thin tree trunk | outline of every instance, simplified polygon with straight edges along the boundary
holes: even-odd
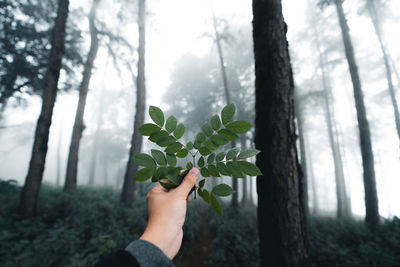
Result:
[[[305,145],[305,154],[307,163],[306,170],[307,168],[307,173],[309,177],[309,181],[310,183],[313,200],[312,199],[313,207],[313,214],[315,215],[318,213],[319,209],[318,199],[317,194],[317,190],[315,176],[314,172],[313,163],[310,146],[307,136],[303,134]]]
[[[79,92],[79,99],[73,129],[69,151],[66,173],[66,178],[64,188],[65,191],[70,191],[76,189],[77,182],[78,162],[79,149],[80,143],[82,136],[83,131],[85,127],[83,121],[86,103],[90,80],[92,75],[93,64],[97,54],[98,48],[98,41],[97,30],[95,25],[96,13],[97,8],[100,0],[93,0],[91,10],[89,16],[89,24],[91,39],[91,43],[90,48],[86,62],[84,68],[83,76],[82,81],[80,85]]]
[[[225,95],[227,104],[231,104],[231,99],[227,76],[226,72],[226,68],[223,53],[221,43],[221,38],[218,31],[217,27],[217,23],[215,15],[213,13],[213,22],[217,47],[220,64],[224,90]],[[239,208],[238,207],[239,200],[238,199],[238,182],[237,178],[233,178],[232,181],[232,186],[235,192],[235,193],[232,194],[232,207],[235,209]],[[232,148],[236,147],[236,142],[232,140],[231,145]]]
[[[104,186],[107,186],[108,184],[108,163],[106,159],[104,159],[103,162],[103,172],[104,182]]]
[[[308,198],[308,178],[309,180],[307,173],[307,161],[305,145],[304,136],[304,121],[303,112],[300,103],[298,93],[297,95],[298,90],[295,90],[295,99],[294,99],[296,111],[297,122],[299,137],[300,158],[302,174],[303,176],[302,181],[303,199],[304,211],[305,215],[309,215]]]
[[[57,178],[56,183],[57,187],[60,186],[61,176],[61,153],[62,139],[63,125],[61,120],[59,131],[59,135],[57,147]]]
[[[305,266],[307,257],[305,219],[301,184],[302,184],[296,148],[296,136],[294,118],[294,86],[286,36],[287,27],[284,21],[282,11],[282,5],[280,0],[253,0],[253,30],[256,82],[256,103],[255,140],[256,148],[262,151],[257,157],[257,164],[264,175],[257,177],[258,207],[258,226],[260,241],[260,248],[261,266]]]
[[[340,218],[350,216],[347,202],[347,198],[345,182],[343,166],[342,157],[339,148],[338,140],[336,137],[334,132],[335,126],[334,114],[331,107],[331,90],[328,83],[327,77],[327,73],[325,67],[325,59],[323,54],[321,50],[319,39],[318,32],[314,26],[316,38],[316,46],[319,56],[319,67],[321,71],[322,84],[324,100],[324,105],[325,119],[327,126],[328,133],[335,173],[336,194],[337,200],[337,217]]]
[[[241,203],[242,203],[243,206],[247,204],[248,202],[248,189],[247,182],[248,178],[245,174],[245,176],[242,181],[243,181],[242,186],[242,190],[243,194]],[[245,135],[241,135],[240,139],[241,143],[241,147],[243,151],[244,150],[246,149],[246,137]]]
[[[139,36],[139,46],[138,50],[139,54],[138,59],[138,72],[137,77],[132,78],[137,80],[137,97],[136,110],[130,149],[129,154],[126,171],[125,173],[123,186],[120,200],[123,205],[127,207],[132,207],[134,199],[134,194],[135,182],[133,178],[135,172],[137,171],[138,167],[133,161],[133,156],[141,151],[142,141],[142,137],[137,129],[144,123],[146,89],[145,88],[145,20],[146,14],[145,0],[139,0],[138,18]]]
[[[381,28],[380,19],[376,9],[375,2],[374,0],[367,0],[367,6],[369,13],[371,19],[375,30],[376,35],[378,39],[382,53],[386,74],[388,85],[389,92],[391,99],[393,107],[395,122],[397,134],[400,141],[400,117],[398,105],[394,88],[392,78],[392,73],[390,65],[390,61],[384,44],[383,39]]]
[[[20,197],[19,210],[22,217],[30,219],[34,214],[42,180],[48,146],[49,131],[55,102],[57,93],[57,87],[61,66],[62,58],[64,54],[64,45],[66,24],[68,15],[69,0],[59,0],[58,3],[57,15],[54,28],[52,34],[51,47],[49,59],[49,63],[44,83],[42,99],[42,106],[40,115],[37,124],[31,158],[27,175]]]
[[[379,224],[379,213],[377,192],[374,165],[374,158],[372,148],[370,130],[365,108],[363,93],[361,88],[361,84],[355,59],[353,46],[351,40],[347,23],[343,9],[341,0],[335,0],[336,7],[344,44],[346,56],[348,63],[352,81],[356,106],[358,124],[359,128],[360,144],[363,166],[363,175],[365,196],[366,218],[366,223],[374,230]]]

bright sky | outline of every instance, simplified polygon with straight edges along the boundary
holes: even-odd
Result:
[[[161,96],[169,85],[169,75],[176,60],[186,53],[201,55],[209,53],[213,42],[208,38],[201,36],[206,32],[212,32],[210,0],[203,1],[175,0],[162,1],[158,0],[148,0],[148,13],[146,38],[146,64],[147,104],[162,105]],[[400,171],[398,141],[393,131],[379,132],[379,123],[371,130],[380,139],[374,138],[374,150],[376,154],[377,168],[377,179],[381,213],[385,216],[395,215],[400,216],[400,197],[397,193],[400,186],[399,175]],[[44,180],[48,182],[55,182],[56,143],[60,134],[64,137],[62,152],[66,158],[77,99],[76,93],[68,95],[63,94],[58,97],[51,132],[49,149]],[[5,134],[0,136],[2,144],[0,159],[0,177],[12,177],[22,183],[25,177],[30,155],[31,141],[18,148],[8,147],[5,140],[14,140],[15,137]],[[299,58],[304,60],[315,55],[309,44],[297,43],[297,34],[305,29],[307,0],[283,0],[284,15],[288,26],[288,37],[291,47],[300,52]],[[335,99],[340,99],[340,103],[335,103],[336,118],[341,130],[346,131],[342,142],[353,144],[357,134],[354,125],[354,113],[351,87],[348,82],[347,74],[343,74],[343,83],[336,84]],[[364,215],[364,206],[359,153],[347,147],[344,152],[346,172],[351,190],[353,211],[359,215]],[[372,49],[370,44],[376,42],[370,23],[366,17],[357,15],[359,8],[357,1],[350,1],[352,6],[344,5],[349,15],[348,19],[356,45],[360,45],[361,54]],[[98,95],[95,89],[99,87],[115,87],[120,85],[116,72],[109,68],[105,70],[106,55],[101,50],[95,63],[97,67],[91,83],[93,91],[89,94],[86,121],[93,119],[94,114],[89,114],[96,102]],[[216,16],[224,18],[239,24],[252,22],[251,0],[214,0],[212,5]],[[318,143],[311,141],[315,168],[319,187],[329,190],[333,188],[332,171],[330,155],[318,153]],[[9,121],[26,122],[36,122],[40,107],[40,100],[35,96],[28,108],[10,111],[8,115]],[[386,26],[389,49],[395,59],[400,59],[400,39],[398,35],[389,33],[398,32],[399,24],[393,23]],[[383,113],[389,125],[393,119],[390,106],[384,109],[370,102],[370,107],[378,112],[372,116],[379,122]],[[329,208],[333,208],[335,201],[334,191],[326,195],[320,194],[321,205],[325,204]],[[293,67],[302,71],[296,76],[296,84],[313,71],[298,65]],[[131,41],[136,47],[137,28],[128,29],[124,26],[123,31],[132,31]],[[71,0],[72,8],[86,4],[86,10],[90,1]],[[374,88],[365,83],[366,99],[375,93]],[[391,12],[400,12],[400,1],[392,1]],[[123,77],[124,86],[132,85],[131,78],[125,73]],[[88,131],[93,131],[93,124],[88,122]],[[82,27],[87,29],[86,20],[82,20]],[[361,75],[369,76],[360,66]],[[61,176],[63,181],[65,173],[62,172]]]

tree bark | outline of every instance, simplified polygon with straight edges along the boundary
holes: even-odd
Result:
[[[282,13],[282,5],[280,0],[253,0],[253,30],[256,82],[256,105],[255,138],[256,148],[262,151],[257,157],[257,164],[264,175],[257,177],[258,207],[258,225],[260,240],[260,248],[261,266],[305,266],[307,257],[305,221],[301,183],[300,166],[298,162],[296,147],[296,137],[294,119],[294,88],[286,35],[287,28]]]
[[[226,68],[221,43],[221,37],[218,31],[217,27],[217,23],[215,15],[213,13],[213,23],[215,34],[215,39],[217,46],[218,54],[219,58],[222,77],[224,90],[225,95],[227,104],[231,104],[231,99],[227,76],[226,72]],[[238,199],[238,182],[237,178],[232,178],[232,186],[235,192],[232,195],[232,201],[231,203],[233,208],[236,210],[238,207],[239,200]],[[232,148],[236,147],[236,142],[232,140],[231,145]]]
[[[66,178],[64,187],[64,191],[70,191],[76,189],[77,181],[78,163],[78,159],[80,142],[84,128],[85,128],[83,120],[90,80],[92,75],[93,64],[97,54],[98,48],[98,33],[95,25],[96,11],[100,0],[93,0],[91,10],[89,16],[89,24],[91,40],[91,43],[88,55],[84,68],[83,76],[79,91],[79,99],[73,129],[69,151],[66,173]]]
[[[42,99],[42,106],[40,115],[37,124],[31,158],[27,175],[20,197],[19,210],[22,217],[30,219],[34,214],[42,180],[48,146],[49,131],[55,102],[57,93],[57,87],[64,50],[65,32],[68,14],[69,0],[59,0],[55,25],[52,34],[51,47],[47,72],[45,78]]]
[[[335,0],[335,3],[341,30],[345,51],[353,86],[357,115],[360,139],[360,144],[363,167],[363,176],[365,196],[366,218],[366,223],[374,230],[379,224],[379,213],[377,192],[374,165],[374,158],[372,148],[369,124],[367,118],[362,89],[359,75],[354,53],[354,51],[345,15],[343,9],[341,0]]]
[[[146,90],[145,85],[145,20],[146,14],[145,0],[139,0],[138,19],[139,36],[138,59],[138,72],[137,77],[132,78],[137,81],[137,92],[136,96],[137,100],[133,131],[127,166],[124,178],[123,186],[120,200],[121,204],[127,207],[132,207],[134,199],[134,194],[135,182],[133,178],[134,174],[137,171],[138,167],[133,161],[134,154],[140,153],[142,145],[142,137],[139,132],[139,127],[144,123]]]
[[[394,116],[395,118],[395,122],[397,134],[400,141],[400,115],[397,101],[393,83],[392,78],[392,71],[390,66],[390,62],[385,45],[384,44],[381,28],[380,18],[377,12],[374,0],[367,0],[367,6],[375,31],[377,37],[379,42],[383,58],[388,86],[388,88],[393,107]]]

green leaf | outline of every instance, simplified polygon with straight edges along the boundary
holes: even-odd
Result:
[[[205,123],[202,127],[202,129],[206,136],[210,137],[213,133],[213,130],[211,126],[207,123]]]
[[[176,156],[180,158],[185,158],[187,155],[189,151],[188,150],[184,148],[185,149],[182,149],[176,153]]]
[[[199,149],[201,145],[201,143],[195,141],[193,145],[193,146],[195,149]]]
[[[178,186],[170,181],[171,180],[165,179],[161,179],[159,182],[163,187],[167,189],[175,188]]]
[[[200,147],[199,149],[199,153],[204,156],[206,156],[210,154],[212,152],[206,147]]]
[[[178,124],[175,129],[173,135],[174,133],[174,136],[178,139],[179,139],[184,135],[185,129],[184,125],[182,124]]]
[[[174,143],[173,143],[167,146],[167,148],[165,150],[166,153],[170,154],[174,154],[179,151],[182,147],[184,145],[180,144],[182,143],[176,142]]]
[[[223,184],[216,185],[212,190],[212,194],[223,197],[231,195],[235,192],[229,185],[222,183]]]
[[[152,157],[147,154],[143,153],[140,153],[134,156],[134,163],[139,166],[149,167],[150,168],[154,168],[156,167],[156,163]]]
[[[212,177],[220,177],[220,175],[215,165],[209,165],[208,168],[208,170]]]
[[[243,134],[247,132],[252,126],[253,125],[246,121],[234,121],[236,122],[232,122],[225,126],[230,130],[238,134]]]
[[[216,197],[212,194],[210,195],[211,197],[211,205],[213,209],[217,214],[222,215],[222,209],[219,202],[218,201]]]
[[[234,148],[230,149],[227,153],[226,158],[226,160],[230,160],[234,159],[239,152],[240,152],[240,148]]]
[[[216,161],[219,162],[223,160],[225,158],[226,152],[221,152],[217,154],[216,157]]]
[[[168,133],[172,133],[175,129],[177,125],[177,120],[174,116],[170,116],[167,120],[165,125],[165,129],[166,129]]]
[[[152,178],[152,182],[157,182],[161,179],[165,178],[167,176],[168,172],[166,167],[160,167],[156,169],[155,173],[154,173]]]
[[[201,133],[197,134],[195,141],[195,142],[199,143],[203,143],[206,139],[206,138],[205,134]]]
[[[202,179],[199,183],[199,187],[202,188],[204,187],[205,183],[205,179]]]
[[[198,161],[198,165],[200,168],[204,167],[205,163],[204,157],[201,156]]]
[[[139,129],[140,134],[144,136],[150,136],[151,134],[160,130],[160,127],[156,125],[151,123],[147,123],[147,124],[142,125]]]
[[[225,106],[221,112],[221,116],[223,125],[226,125],[232,120],[236,110],[236,108],[234,104],[230,104],[226,106]]]
[[[218,131],[218,134],[224,137],[230,141],[233,141],[240,137],[235,133],[232,131],[228,129],[222,129]]]
[[[208,149],[212,151],[218,149],[218,146],[216,145],[212,142],[210,141],[212,140],[206,140],[204,144]]]
[[[227,176],[231,176],[232,175],[230,171],[229,170],[229,169],[224,163],[220,162],[217,163],[217,168],[219,172],[223,175]]]
[[[232,162],[230,161],[226,163],[227,166],[229,170],[234,178],[244,178],[244,175],[236,162]]]
[[[155,143],[159,141],[162,137],[165,137],[169,135],[167,131],[161,130],[161,131],[155,132],[150,135],[148,139],[153,142]]]
[[[163,166],[167,164],[166,158],[163,152],[160,151],[155,149],[152,149],[151,152],[152,156],[158,165],[162,165]]]
[[[210,137],[211,141],[215,144],[219,146],[225,145],[226,144],[230,142],[226,139],[226,138],[222,136],[217,134],[218,135],[214,135]]]
[[[176,142],[176,139],[174,137],[170,136],[163,136],[165,137],[161,137],[156,143],[158,143],[156,144],[162,147],[166,147]]]
[[[215,158],[215,154],[213,153],[209,155],[207,159],[207,163],[210,164],[212,164],[214,162]]]
[[[221,122],[219,116],[217,115],[213,115],[210,121],[210,123],[211,125],[214,130],[218,130],[221,126]]]
[[[255,156],[260,153],[260,150],[254,149],[247,149],[249,150],[242,151],[237,158],[239,160],[245,159],[251,157]]]
[[[186,168],[187,169],[192,169],[193,167],[193,163],[189,161],[188,163],[187,161]]]
[[[174,167],[170,166],[169,168],[168,166],[168,173],[167,177],[170,181],[176,185],[179,185],[181,183],[181,179],[180,179],[179,175],[181,168],[182,167]]]
[[[168,165],[171,166],[176,166],[177,162],[177,160],[175,156],[170,154],[167,154],[166,156]]]
[[[188,150],[192,150],[193,148],[193,143],[192,142],[188,142],[186,145],[186,147]]]
[[[208,170],[208,169],[203,167],[203,168],[200,169],[200,172],[203,177],[210,177],[211,175]]]
[[[199,189],[198,192],[199,196],[207,203],[210,203],[210,196],[209,192],[205,189]]]
[[[164,123],[164,115],[161,109],[157,107],[153,106],[150,106],[149,110],[149,114],[151,118],[155,123],[161,127],[163,127]]]
[[[243,161],[237,161],[237,163],[242,172],[250,176],[255,176],[262,175],[261,171],[259,169],[256,165],[249,162]]]
[[[134,179],[139,182],[143,182],[151,178],[153,175],[155,171],[155,168],[151,168],[147,167],[148,168],[144,168],[136,172],[134,176]]]

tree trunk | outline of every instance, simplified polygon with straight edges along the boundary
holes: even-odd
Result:
[[[294,88],[286,35],[287,27],[283,18],[281,0],[253,0],[253,29],[255,64],[256,82],[256,105],[255,140],[256,148],[262,151],[257,157],[257,164],[264,175],[257,177],[258,207],[258,225],[260,240],[260,248],[261,266],[305,266],[307,257],[305,221],[301,183],[300,166],[298,162],[296,147],[296,137],[294,119]]]
[[[247,204],[248,202],[248,189],[247,182],[248,178],[245,174],[245,176],[242,181],[243,181],[242,186],[242,190],[243,194],[241,203],[242,203],[243,206]],[[243,151],[244,150],[246,149],[246,137],[245,135],[241,135],[240,139],[241,143],[241,147]]]
[[[214,28],[217,47],[220,64],[224,90],[227,104],[231,104],[231,99],[227,76],[226,72],[226,68],[221,44],[221,38],[217,29],[217,23],[215,15],[213,13],[213,22]],[[237,210],[239,201],[238,198],[238,182],[237,178],[232,178],[232,186],[235,192],[232,195],[232,207]],[[232,148],[236,147],[236,142],[232,140],[231,145]]]
[[[129,154],[126,171],[125,173],[123,186],[120,200],[123,205],[127,207],[132,207],[134,199],[134,194],[135,182],[133,178],[135,172],[137,171],[138,167],[133,161],[133,156],[141,151],[142,141],[142,137],[139,132],[139,127],[144,123],[145,107],[145,98],[146,94],[145,83],[145,20],[146,14],[145,0],[139,0],[138,19],[139,34],[138,61],[138,71],[137,78],[133,77],[133,79],[137,81],[137,92],[136,96],[137,100],[136,106],[136,110],[130,149]]]
[[[307,137],[303,132],[303,136],[305,144],[305,153],[307,165],[305,168],[307,168],[307,173],[309,177],[310,187],[311,185],[311,190],[313,198],[312,202],[313,204],[313,214],[315,215],[317,214],[319,210],[319,206],[318,201],[316,184],[314,171],[313,164],[309,142]]]
[[[376,9],[375,2],[374,0],[367,0],[367,6],[375,31],[377,37],[379,42],[382,53],[386,74],[388,85],[389,92],[391,99],[393,107],[395,122],[397,134],[400,141],[400,117],[399,110],[393,83],[392,78],[392,73],[390,65],[390,61],[384,43],[381,28],[380,19]]]
[[[84,128],[85,128],[83,121],[84,114],[85,110],[86,102],[94,61],[96,57],[98,49],[98,41],[97,30],[95,25],[96,13],[97,8],[100,0],[93,0],[91,10],[89,16],[89,24],[91,39],[91,43],[90,48],[86,62],[84,68],[83,76],[82,81],[80,85],[79,92],[79,99],[73,129],[69,151],[66,174],[66,178],[64,187],[64,191],[70,191],[76,189],[77,181],[78,158],[80,142]]]
[[[62,139],[63,125],[61,120],[59,131],[59,135],[57,147],[57,176],[56,183],[57,187],[60,186],[61,176],[61,153]]]
[[[68,12],[69,0],[59,0],[58,3],[57,15],[54,28],[52,34],[51,47],[47,72],[45,78],[42,99],[42,106],[40,115],[37,124],[31,158],[27,175],[20,197],[19,210],[22,217],[30,219],[34,214],[42,180],[48,146],[49,131],[57,92],[57,87],[61,66],[62,58],[64,54],[64,49],[65,31]]]
[[[350,216],[349,212],[350,212],[348,203],[347,202],[347,198],[344,174],[342,158],[339,147],[337,136],[334,132],[334,129],[336,129],[334,115],[331,106],[331,90],[328,83],[328,79],[326,69],[326,61],[320,45],[318,33],[317,29],[314,27],[316,38],[316,46],[319,56],[319,67],[321,71],[322,84],[324,100],[324,106],[325,120],[327,127],[328,133],[335,173],[336,196],[337,198],[337,217],[340,218]]]
[[[308,199],[308,180],[309,178],[307,174],[307,161],[305,145],[304,134],[304,121],[303,112],[300,104],[299,97],[297,93],[297,90],[295,90],[295,100],[294,98],[295,105],[295,109],[296,113],[299,138],[300,158],[302,174],[302,182],[303,198],[302,200],[303,202],[305,216],[309,214]]]
[[[341,29],[345,52],[348,63],[352,81],[358,121],[360,140],[360,144],[363,166],[363,175],[365,196],[366,218],[366,222],[373,230],[379,225],[379,213],[377,191],[375,178],[374,161],[369,124],[367,118],[361,84],[355,59],[353,46],[351,40],[347,23],[343,9],[341,0],[335,0],[338,17]]]

